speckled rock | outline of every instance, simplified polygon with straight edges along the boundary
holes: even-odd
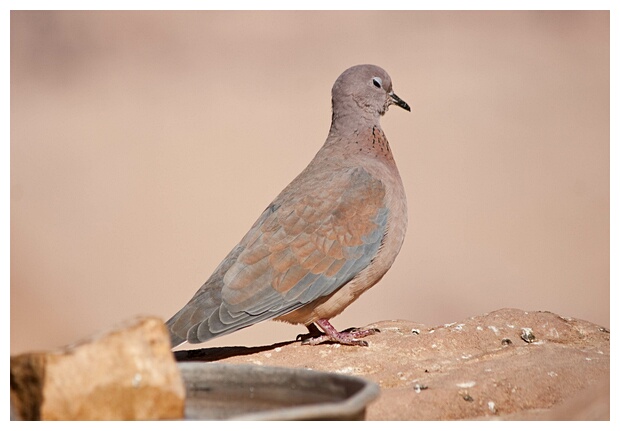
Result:
[[[292,341],[269,346],[250,348],[241,347],[215,348],[176,352],[177,359],[245,363],[274,366],[298,367],[360,376],[379,383],[382,391],[378,400],[369,406],[366,418],[370,420],[544,419],[576,419],[609,420],[610,335],[607,329],[582,320],[561,317],[550,312],[529,312],[513,309],[503,309],[491,313],[436,327],[401,320],[380,322],[368,326],[378,328],[381,332],[367,338],[369,347],[331,345],[309,346]]]

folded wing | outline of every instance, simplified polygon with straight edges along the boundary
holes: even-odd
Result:
[[[385,201],[385,186],[360,166],[309,177],[305,182],[293,182],[289,188],[285,189],[263,213],[242,240],[229,254],[186,306],[167,322],[174,346],[186,341],[197,343],[238,330],[258,322],[280,316],[333,293],[353,278],[370,263],[379,250],[386,231],[388,212]]]

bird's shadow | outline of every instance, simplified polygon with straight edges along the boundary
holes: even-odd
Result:
[[[298,335],[295,340],[286,341],[264,346],[247,347],[243,346],[218,347],[187,350],[182,350],[173,352],[176,362],[187,362],[191,361],[202,362],[211,362],[225,359],[233,357],[244,356],[271,350],[298,342],[304,344],[309,340],[315,337],[325,335],[313,324],[308,327],[308,333]],[[359,328],[351,327],[342,332],[347,332],[359,330]],[[327,341],[322,344],[337,344],[332,341]],[[375,332],[380,332],[377,328]]]
[[[233,357],[244,356],[271,350],[291,344],[295,343],[296,339],[289,341],[281,342],[270,345],[250,347],[239,346],[206,348],[189,350],[182,350],[173,352],[175,358],[177,362],[195,361],[200,362],[211,362],[225,359]]]

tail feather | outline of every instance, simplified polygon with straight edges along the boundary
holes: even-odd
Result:
[[[185,342],[186,340],[182,338],[171,332],[170,333],[171,348],[177,347],[179,345]]]
[[[168,330],[170,338],[171,346],[172,348],[176,347],[181,344],[187,340],[186,336],[181,336],[172,329],[178,317],[178,312],[176,315],[169,319],[166,323]]]

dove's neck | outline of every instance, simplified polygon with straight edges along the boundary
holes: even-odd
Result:
[[[336,157],[340,154],[347,154],[346,158],[353,162],[359,157],[370,157],[374,159],[383,160],[389,164],[394,164],[393,156],[388,141],[379,124],[379,118],[374,121],[365,120],[358,117],[358,121],[349,120],[345,122],[333,121],[327,140],[322,150],[323,156],[332,157]]]
[[[331,127],[325,144],[322,151],[322,156],[335,157],[339,154],[344,154],[348,160],[353,161],[358,157],[370,157],[384,160],[393,163],[393,158],[387,141],[380,125],[381,114],[375,109],[365,109],[357,104],[351,99],[345,99],[333,106]]]
[[[335,138],[347,136],[366,130],[374,128],[380,128],[380,116],[378,113],[374,114],[358,109],[356,110],[348,110],[340,111],[334,110],[332,117],[332,121],[329,133],[330,138]]]

